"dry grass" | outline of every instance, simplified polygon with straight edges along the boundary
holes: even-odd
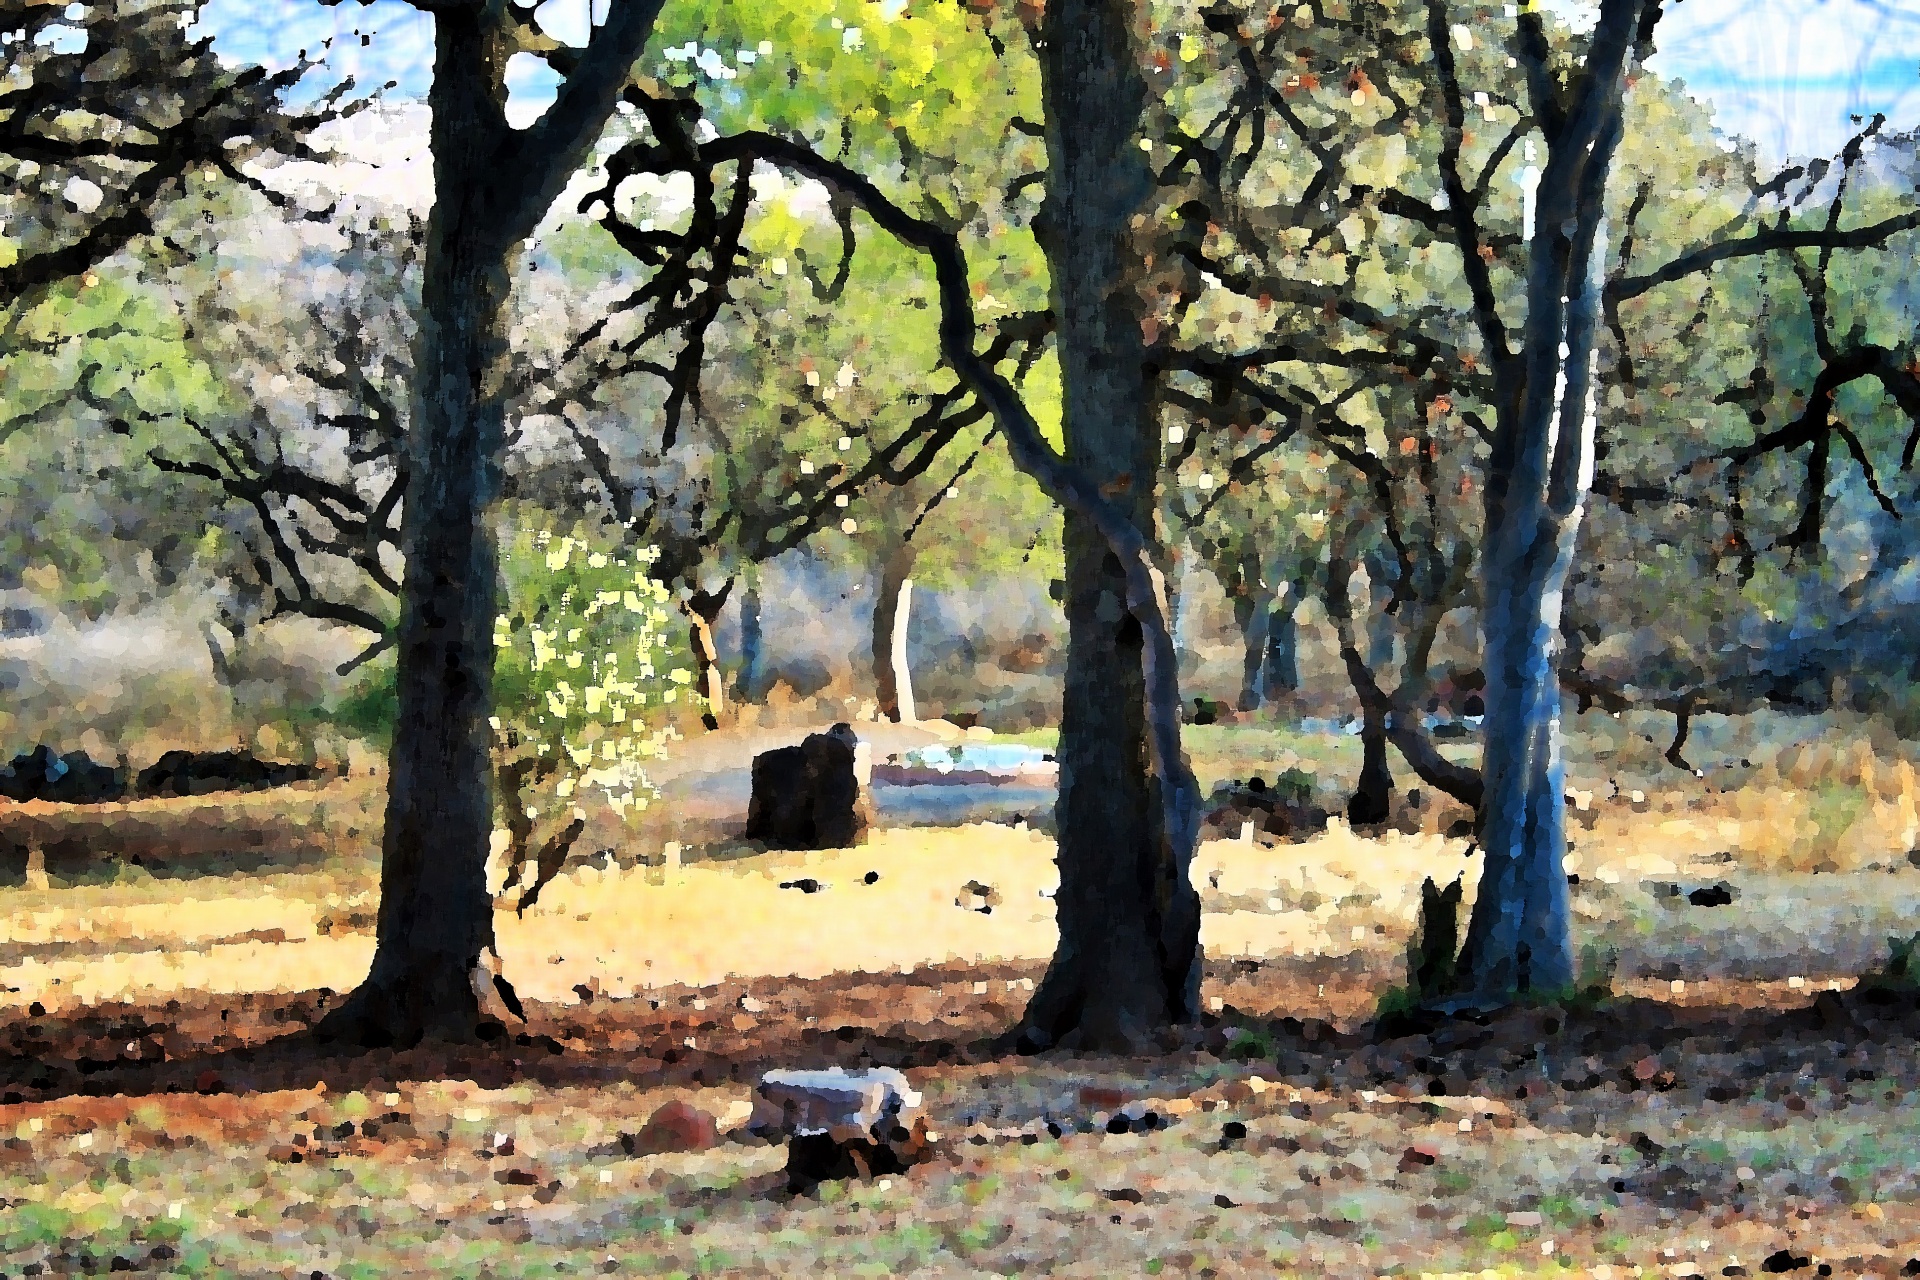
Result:
[[[1915,783],[1901,748],[1827,727],[1740,769],[1608,792],[1633,743],[1584,739],[1574,785],[1596,789],[1572,855],[1582,945],[1619,963],[1616,1006],[1570,1016],[1546,1011],[1375,1044],[1367,1027],[1376,998],[1397,979],[1420,879],[1473,871],[1462,844],[1430,833],[1362,839],[1339,827],[1304,845],[1206,844],[1198,862],[1214,1023],[1141,1060],[1001,1059],[988,1040],[1013,1022],[1053,946],[1051,844],[1007,826],[879,832],[865,848],[828,854],[722,856],[672,869],[617,864],[570,871],[525,918],[499,917],[501,950],[533,1017],[525,1041],[462,1056],[331,1057],[298,1032],[367,966],[375,877],[352,784],[314,793],[303,821],[337,833],[312,861],[251,874],[92,875],[51,889],[1,888],[0,1269],[143,1270],[252,1275],[864,1274],[1425,1273],[1716,1275],[1788,1252],[1848,1273],[1898,1273],[1920,1250],[1920,1064],[1912,1015],[1834,993],[1920,917],[1920,876],[1904,858]],[[674,1096],[736,1122],[761,1069],[864,1060],[906,1067],[951,1139],[937,1162],[901,1178],[785,1198],[775,1150],[733,1140],[709,1152],[627,1159],[615,1139]],[[1206,745],[1224,777],[1310,756],[1282,737],[1235,757],[1236,729]],[[1857,796],[1848,843],[1824,840],[1827,794]],[[1725,880],[1741,894],[1731,906],[1693,907],[1683,890]],[[1107,1132],[1121,1104],[1168,1122],[1145,1132]],[[223,815],[266,825],[280,797],[247,797]],[[970,910],[969,880],[993,887],[993,911]],[[1343,742],[1315,761],[1336,778]]]

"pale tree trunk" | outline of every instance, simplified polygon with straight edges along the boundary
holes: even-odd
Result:
[[[912,719],[910,678],[905,659],[905,627],[910,576],[917,559],[917,547],[912,542],[900,542],[888,555],[882,564],[872,620],[871,648],[877,701],[880,714],[886,719],[897,722]]]
[[[1169,625],[1177,654],[1184,665],[1190,653],[1185,634],[1186,614],[1184,595],[1184,573],[1188,554],[1183,546],[1176,545],[1166,549],[1164,558],[1166,566],[1166,591],[1169,613]]]
[[[898,595],[891,640],[892,666],[895,677],[898,706],[897,722],[913,724],[918,720],[912,685],[912,676],[908,653],[908,641],[913,582],[909,579],[902,582]]]
[[[757,701],[759,695],[764,651],[764,639],[762,627],[762,602],[758,567],[749,566],[740,608],[740,665],[736,683],[736,693],[740,700],[747,702]]]
[[[450,1],[435,8],[436,68],[429,95],[435,200],[429,217],[409,441],[410,483],[401,526],[405,565],[396,646],[398,715],[390,759],[375,956],[364,983],[316,1029],[320,1037],[366,1045],[408,1045],[430,1036],[458,1040],[499,1033],[497,1013],[518,1009],[510,988],[493,970],[493,914],[486,873],[494,815],[490,724],[498,559],[488,509],[499,490],[507,396],[508,304],[516,254],[600,134],[658,12],[658,4],[617,0],[552,107],[530,130],[514,131],[504,119],[506,65],[516,43],[505,13],[485,5]]]
[[[1460,960],[1454,1007],[1493,1007],[1533,993],[1553,995],[1569,991],[1577,981],[1564,862],[1566,843],[1558,661],[1561,601],[1592,476],[1594,433],[1592,402],[1605,257],[1604,199],[1609,169],[1620,138],[1626,59],[1640,33],[1643,0],[1606,0],[1570,104],[1556,104],[1544,127],[1549,155],[1536,194],[1536,232],[1529,244],[1528,309],[1523,348],[1511,363],[1489,464],[1482,603],[1486,684],[1480,837],[1484,870]],[[1536,97],[1551,87],[1551,73],[1534,78]]]
[[[1136,138],[1146,94],[1130,37],[1135,8],[1118,0],[1057,0],[1046,7],[1040,52],[1049,159],[1047,194],[1038,230],[1048,257],[1062,381],[1066,461],[1130,520],[1137,549],[1123,554],[1119,528],[1104,537],[1090,510],[1069,504],[1064,520],[1065,600],[1069,644],[1059,748],[1057,950],[1024,1018],[1023,1041],[1030,1046],[1067,1045],[1088,1049],[1137,1049],[1156,1028],[1197,1017],[1200,964],[1198,901],[1188,877],[1198,808],[1179,743],[1180,702],[1165,584],[1156,609],[1150,579],[1160,465],[1158,422],[1143,357],[1143,304],[1134,286],[1142,268],[1130,241],[1132,225],[1153,194],[1153,180]],[[1037,453],[1033,443],[1010,433],[1009,444]]]

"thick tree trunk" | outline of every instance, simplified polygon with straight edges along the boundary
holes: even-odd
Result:
[[[913,718],[911,710],[910,674],[905,667],[904,657],[905,615],[903,603],[917,555],[917,548],[912,542],[902,542],[895,547],[882,564],[872,622],[872,658],[878,708],[881,715],[894,722]]]
[[[1577,522],[1541,526],[1519,547],[1490,548],[1489,564],[1503,567],[1490,574],[1483,617],[1486,687],[1480,825],[1483,872],[1459,968],[1463,996],[1473,1005],[1497,1005],[1530,992],[1556,993],[1570,989],[1575,980],[1568,888],[1562,864],[1566,850],[1560,690],[1553,661],[1558,627],[1549,612],[1559,604],[1556,586],[1571,558]]]
[[[375,957],[366,981],[320,1025],[321,1035],[368,1045],[411,1044],[427,1036],[466,1040],[493,1027],[493,906],[485,878],[493,822],[489,728],[498,558],[487,510],[498,489],[502,448],[511,248],[472,224],[470,208],[447,197],[490,174],[494,84],[510,51],[502,38],[465,11],[437,18],[437,72],[430,99],[437,199],[429,225],[417,359],[409,490],[401,524],[405,563],[397,648],[398,715],[391,752]]]
[[[1187,813],[1191,781],[1179,749],[1177,672],[1164,669],[1173,655],[1165,606],[1146,615],[1166,629],[1149,636],[1133,609],[1148,608],[1122,560],[1088,515],[1069,507],[1064,519],[1065,599],[1069,646],[1059,749],[1057,951],[1023,1021],[1022,1040],[1029,1047],[1136,1050],[1156,1028],[1197,1017],[1200,965],[1198,901],[1189,877],[1195,814]],[[1143,360],[1143,305],[1134,284],[1141,268],[1129,236],[1154,187],[1135,134],[1146,97],[1130,37],[1135,10],[1119,0],[1055,0],[1045,11],[1041,56],[1050,176],[1039,232],[1049,260],[1063,390],[1063,425],[1067,459],[1121,509],[1152,546],[1160,438]],[[1149,777],[1150,734],[1160,774],[1175,791],[1165,796]]]
[[[400,532],[405,561],[396,647],[398,718],[391,752],[375,957],[366,980],[315,1029],[322,1037],[367,1045],[410,1044],[428,1036],[465,1039],[499,1032],[492,1010],[517,1011],[511,988],[493,971],[493,912],[486,877],[494,812],[489,750],[498,560],[488,508],[499,491],[508,382],[508,307],[514,258],[599,136],[658,14],[659,0],[632,0],[611,9],[549,111],[527,131],[512,130],[505,119],[506,67],[519,39],[512,18],[495,5],[435,5],[435,72],[428,99],[435,199],[429,219],[409,437],[409,484]]]

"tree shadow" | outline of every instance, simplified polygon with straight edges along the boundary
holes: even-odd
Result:
[[[750,1085],[772,1067],[964,1067],[1016,1057],[1009,1039],[1039,966],[959,963],[886,974],[839,973],[816,979],[737,979],[705,988],[669,987],[609,1000],[585,991],[578,1006],[527,1002],[527,1020],[482,1043],[357,1051],[321,1040],[312,1028],[344,997],[327,990],[101,1005],[14,1017],[0,1023],[0,1105],[116,1095],[245,1094],[301,1089],[374,1090],[408,1081],[460,1080],[492,1090],[526,1082],[552,1088],[593,1088],[624,1082],[656,1087]],[[1806,1064],[1838,1094],[1861,1079],[1863,1049],[1911,1044],[1920,1030],[1920,1006],[1913,997],[1863,992],[1821,992],[1811,1002],[1785,1008],[1760,1002],[1682,1005],[1644,998],[1613,998],[1588,1007],[1543,1006],[1411,1027],[1401,1021],[1321,1016],[1251,1011],[1233,1004],[1167,1036],[1133,1066],[1176,1076],[1207,1061],[1233,1062],[1299,1087],[1385,1090],[1402,1097],[1490,1096],[1550,1129],[1613,1095],[1671,1094],[1673,1103],[1702,1105],[1809,1089]],[[1214,983],[1232,980],[1247,994],[1306,1000],[1340,975],[1337,964],[1227,961],[1214,964]],[[1054,1051],[1041,1061],[1072,1064],[1075,1055]],[[1095,1073],[1126,1065],[1100,1058]]]

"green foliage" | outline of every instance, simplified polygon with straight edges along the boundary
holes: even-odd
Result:
[[[690,668],[674,664],[668,592],[647,574],[653,552],[629,548],[588,528],[560,534],[528,524],[516,528],[504,546],[502,558],[508,603],[495,628],[495,729],[503,755],[551,762],[551,801],[577,812],[584,796],[591,793],[619,817],[644,807],[653,793],[645,772],[647,762],[662,758],[675,733],[664,712],[684,695],[695,700]]]
[[[381,658],[363,667],[359,678],[333,705],[329,716],[337,726],[378,742],[390,742],[397,721],[398,705],[394,666],[391,658]]]
[[[1881,991],[1904,995],[1920,994],[1920,932],[1906,938],[1888,937],[1889,956],[1885,964],[1879,969],[1862,976],[1860,986],[1863,991]]]

